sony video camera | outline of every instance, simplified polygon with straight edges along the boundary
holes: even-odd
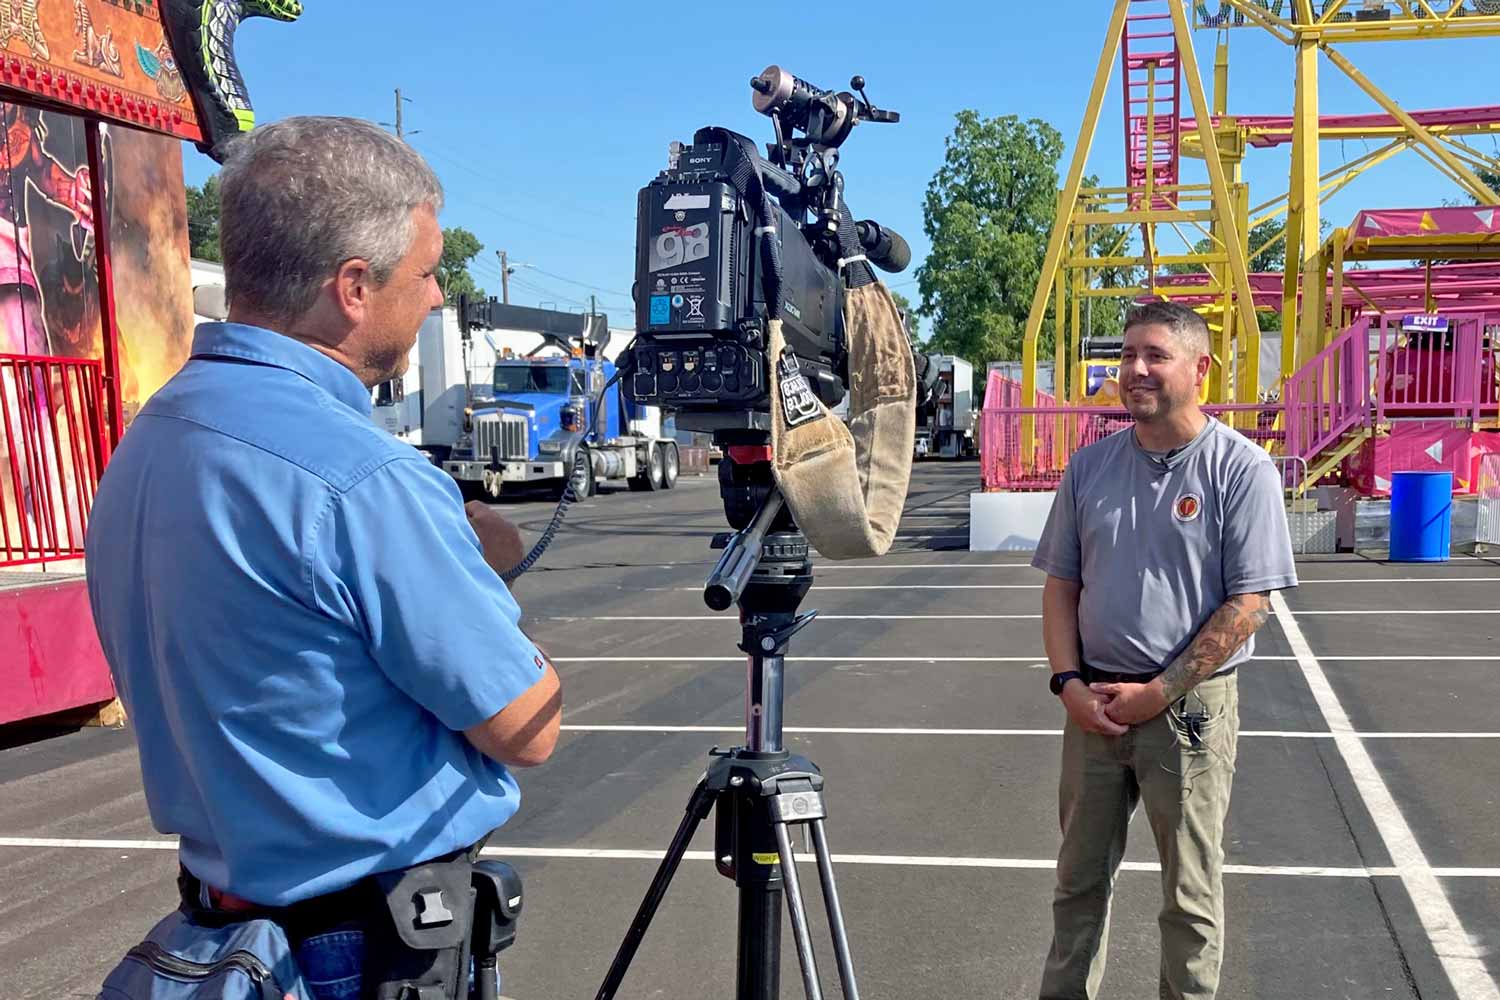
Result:
[[[679,428],[703,431],[769,429],[768,322],[782,319],[783,335],[812,391],[830,408],[844,399],[848,358],[843,322],[844,291],[876,280],[870,264],[896,274],[910,263],[910,251],[902,237],[870,220],[855,222],[844,200],[838,150],[859,121],[897,123],[899,114],[875,108],[864,94],[864,80],[856,75],[850,85],[858,94],[825,92],[772,65],[751,82],[754,108],[772,119],[777,140],[763,160],[750,139],[722,128],[700,128],[689,147],[673,142],[668,169],[639,192],[635,295],[637,335],[629,350],[631,371],[624,390],[633,401],[676,411]]]

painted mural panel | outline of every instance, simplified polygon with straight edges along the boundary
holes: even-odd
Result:
[[[96,232],[93,216],[84,122],[70,115],[0,102],[7,137],[0,155],[0,355],[100,360],[104,357]],[[186,361],[192,333],[191,283],[180,143],[172,139],[126,128],[105,126],[101,141],[101,172],[110,224],[110,254],[119,338],[120,384],[126,426],[143,402]],[[80,391],[76,373],[0,360],[0,426],[0,563],[77,549],[97,447],[87,430],[86,412],[103,406]]]
[[[27,92],[45,101],[79,108],[102,117],[195,139],[200,136],[193,103],[162,26],[160,6],[152,0],[0,0],[0,85]]]

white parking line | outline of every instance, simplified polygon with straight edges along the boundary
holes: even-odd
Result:
[[[1466,1000],[1500,1000],[1500,989],[1486,968],[1483,955],[1465,929],[1409,825],[1354,728],[1280,591],[1270,595],[1280,626],[1296,656],[1298,663],[1364,804],[1371,817],[1455,993]]]
[[[818,621],[936,621],[959,620],[1041,620],[1041,614],[862,614],[858,615],[819,613]],[[720,614],[686,615],[553,616],[538,617],[531,620],[560,623],[603,622],[619,623],[630,622],[716,621],[738,626],[738,618],[727,612]],[[1360,610],[1295,610],[1297,616],[1324,616],[1483,615],[1500,616],[1500,610],[1490,609],[1446,609],[1430,610],[1408,609]]]
[[[962,584],[944,583],[942,584],[816,585],[815,593],[835,591],[916,591],[936,590],[947,591],[978,590],[1041,590],[1044,584]],[[1432,584],[1451,583],[1500,582],[1500,576],[1468,576],[1464,577],[1420,577],[1329,579],[1301,579],[1298,586],[1330,584],[1336,585],[1353,584],[1416,583]],[[642,588],[657,591],[701,592],[703,587],[675,587],[671,588]]]
[[[912,663],[929,664],[952,663],[1018,663],[1046,665],[1045,654],[1031,656],[991,657],[934,657],[930,656],[874,657],[853,655],[839,656],[789,656],[787,662],[820,662],[854,664],[879,663]],[[672,656],[638,655],[628,656],[554,657],[552,663],[640,663],[744,663],[745,656]],[[1322,663],[1341,662],[1363,663],[1368,662],[1500,662],[1500,655],[1341,655],[1320,657]],[[1295,656],[1256,655],[1251,657],[1252,662],[1293,662],[1299,659]]]
[[[1449,609],[1427,610],[1405,609],[1370,610],[1310,610],[1296,609],[1295,614],[1300,617],[1307,616],[1365,616],[1376,615],[1380,616],[1405,615],[1500,615],[1494,608],[1488,609]]]
[[[1054,859],[866,854],[834,854],[835,864],[904,867],[926,867],[1052,871],[1055,867]],[[488,846],[481,852],[489,857],[576,860],[660,861],[666,852],[659,850],[641,850],[576,847],[550,848],[519,846]],[[0,848],[165,851],[176,851],[178,844],[175,837],[144,840],[56,838],[0,837]],[[1391,867],[1291,866],[1225,864],[1224,871],[1230,875],[1348,878],[1397,877],[1402,872]],[[1485,879],[1500,878],[1500,868],[1431,868],[1436,877]],[[1119,866],[1126,872],[1155,873],[1161,871],[1158,863],[1125,861]],[[715,860],[712,851],[687,851],[684,860],[703,862]],[[796,856],[799,862],[812,863],[813,856],[798,852]],[[1479,994],[1463,994],[1466,1000]]]
[[[921,615],[889,614],[854,615],[820,614],[816,617],[820,621],[950,620],[1041,620],[1041,614],[943,614]],[[718,621],[738,627],[739,623],[737,618],[727,612],[716,615],[644,616],[610,616],[576,617],[560,616],[535,619],[541,621],[570,623],[587,622],[611,622]]]
[[[830,735],[1004,737],[1057,737],[1063,735],[1060,729],[941,728],[883,727],[803,727],[787,726],[782,731],[788,735]],[[566,732],[673,733],[744,733],[744,725],[579,724],[562,724],[561,729]],[[1445,740],[1465,739],[1488,740],[1500,739],[1500,732],[1357,732],[1349,734],[1360,739]],[[1326,731],[1245,731],[1240,733],[1241,738],[1332,739],[1338,734]]]
[[[857,656],[823,657],[796,656],[787,658],[787,662],[825,662],[859,664],[868,663],[923,663],[930,664],[956,662],[971,663],[1013,663],[1046,664],[1045,655],[1025,657],[866,657]],[[745,656],[646,656],[564,657],[551,658],[554,664],[573,663],[651,663],[694,662],[709,663],[722,662],[745,663]]]
[[[820,563],[816,565],[816,572],[833,571],[885,571],[899,569],[941,569],[945,570],[956,569],[962,570],[979,569],[1013,569],[1034,570],[1028,562],[1000,563],[958,563],[910,563],[860,564],[830,563]]]

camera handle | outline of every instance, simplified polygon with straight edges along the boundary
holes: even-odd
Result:
[[[739,648],[747,654],[746,745],[728,750],[713,748],[709,766],[693,790],[682,819],[619,948],[596,1000],[613,1000],[700,823],[715,812],[715,863],[720,874],[735,881],[739,893],[736,1000],[779,1000],[782,901],[785,895],[807,999],[823,998],[789,827],[800,825],[811,840],[844,1000],[858,1000],[858,991],[825,828],[824,778],[810,759],[788,753],[782,742],[783,670],[791,638],[815,618],[816,612],[798,614],[798,607],[814,582],[807,539],[790,519],[780,493],[771,484],[747,526],[724,543],[725,550],[704,592],[710,606],[726,594],[739,603],[742,637]],[[748,466],[749,476],[763,487],[772,481],[769,461]]]

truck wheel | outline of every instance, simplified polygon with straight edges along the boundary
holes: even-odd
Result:
[[[482,482],[473,480],[456,480],[462,498],[466,503],[472,501],[493,502]]]
[[[672,489],[677,483],[680,468],[678,448],[675,442],[666,442],[661,446],[663,451],[663,466],[662,489]]]
[[[587,451],[583,451],[584,462],[576,469],[571,479],[574,495],[577,500],[585,500],[594,494],[596,485],[591,458]]]
[[[662,448],[658,443],[648,445],[646,467],[641,474],[628,480],[629,488],[633,491],[655,491],[663,488],[665,463]]]

